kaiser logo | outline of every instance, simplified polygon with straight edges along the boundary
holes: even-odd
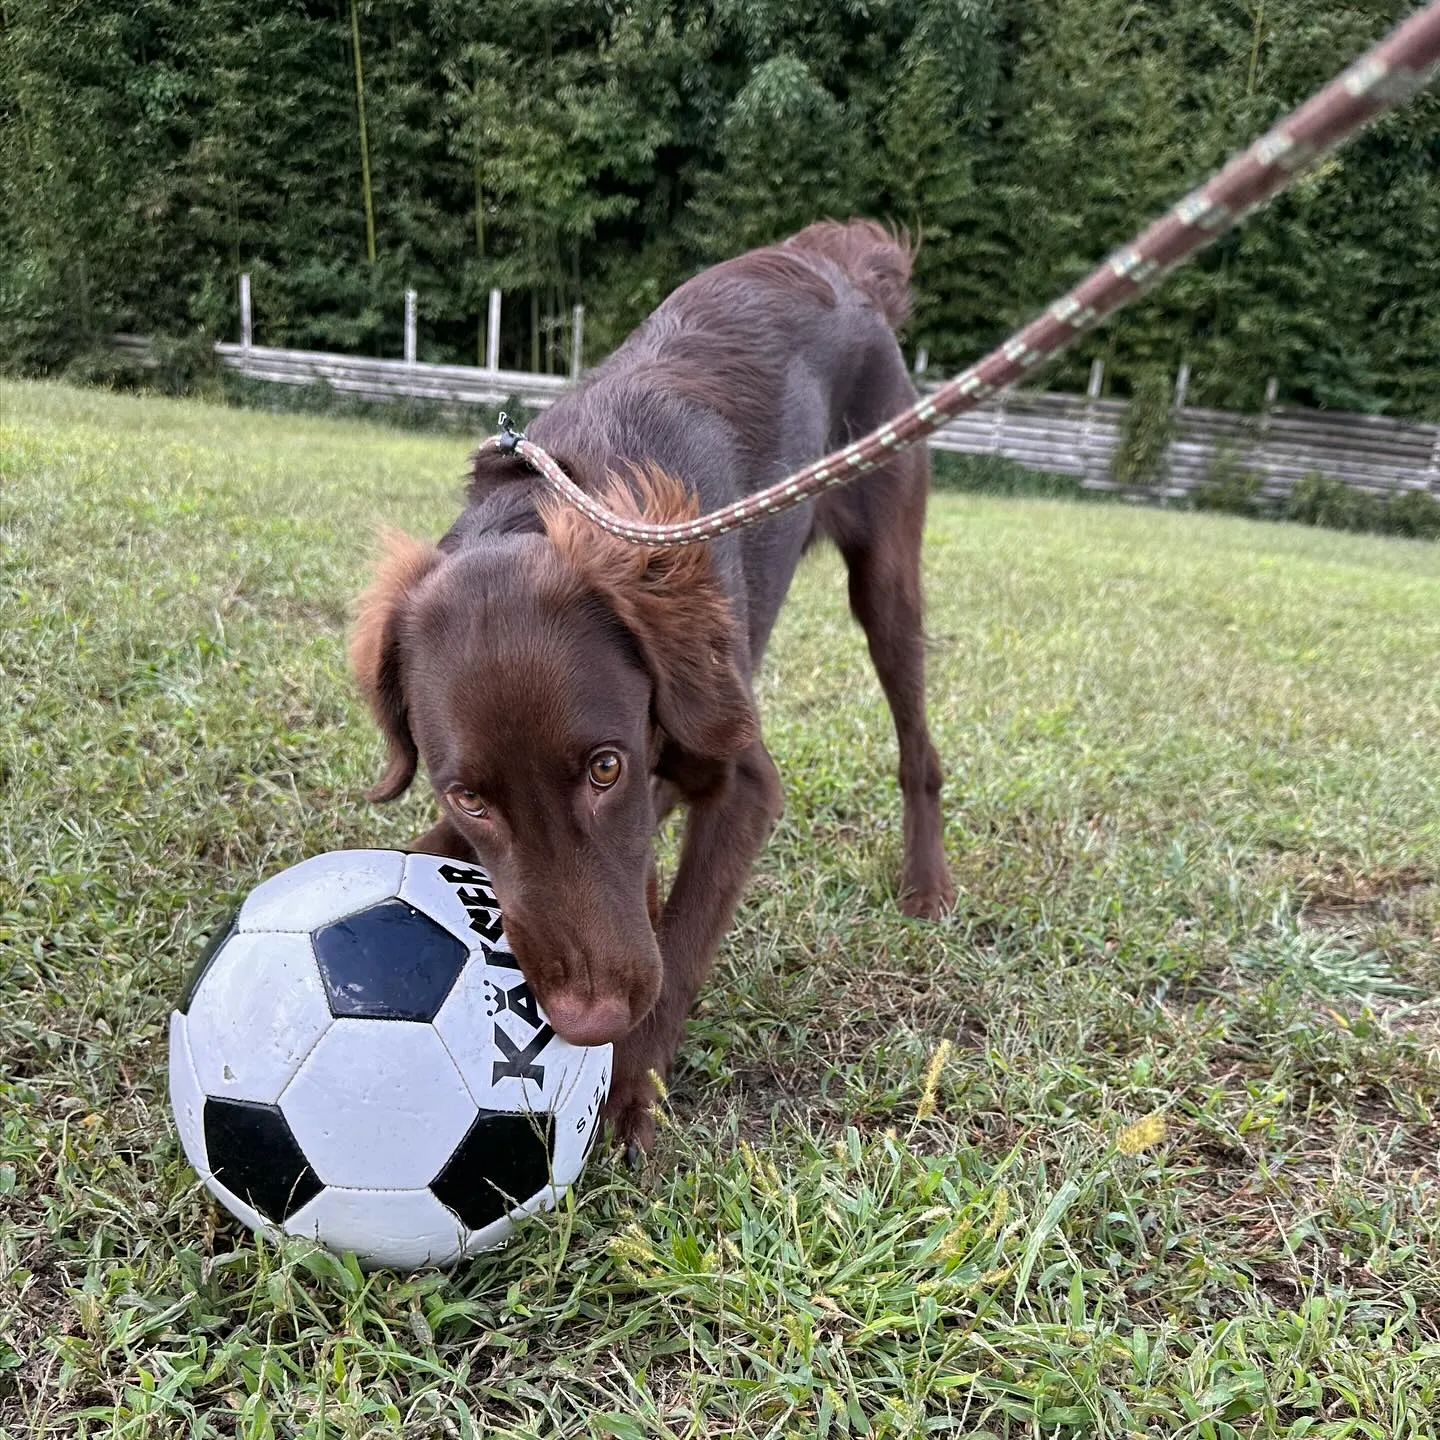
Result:
[[[457,897],[469,917],[469,927],[492,946],[498,942],[502,933],[502,925],[498,902],[489,884],[489,878],[483,870],[451,864],[439,866],[440,877],[453,886]]]
[[[537,1061],[556,1033],[542,1018],[537,1000],[524,978],[506,990],[492,984],[489,988],[494,1004],[493,1044],[502,1057],[493,1063],[492,1084],[505,1079],[527,1080],[544,1087],[545,1067]],[[480,947],[487,965],[514,970],[520,969],[513,953],[496,948],[503,935],[499,906],[487,875],[482,869],[449,863],[440,866],[437,873],[453,888],[469,919],[469,927],[481,937]],[[516,1040],[500,1023],[501,1014],[513,1014],[532,1033],[525,1043]]]

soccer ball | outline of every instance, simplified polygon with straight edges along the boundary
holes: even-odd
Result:
[[[573,1047],[553,1032],[507,945],[489,876],[476,865],[393,851],[341,851],[314,857],[261,883],[202,957],[170,1022],[170,1097],[185,1155],[210,1191],[236,1216],[255,1229],[312,1238],[332,1250],[354,1252],[363,1265],[409,1269],[449,1263],[506,1242],[518,1218],[552,1207],[578,1175],[593,1142],[611,1074],[611,1046]]]

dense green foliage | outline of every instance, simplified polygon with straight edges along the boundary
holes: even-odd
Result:
[[[923,235],[911,345],[947,368],[975,355],[1354,56],[1410,8],[1407,0],[1134,3],[1130,0],[638,0],[623,6],[572,0],[275,0],[259,7],[233,0],[0,1],[0,359],[17,368],[55,369],[117,329],[234,336],[236,273],[254,275],[258,338],[265,342],[397,354],[404,287],[419,289],[424,357],[476,360],[489,287],[506,290],[505,364],[563,367],[571,303],[587,304],[591,356],[613,344],[668,288],[700,265],[824,214],[874,213]],[[1386,121],[1148,301],[1080,348],[1055,383],[1076,385],[1096,354],[1122,390],[1147,366],[1193,365],[1192,401],[1253,408],[1273,373],[1286,400],[1427,416],[1440,406],[1440,102],[1431,94]]]

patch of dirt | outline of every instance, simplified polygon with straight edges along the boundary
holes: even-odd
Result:
[[[739,1110],[738,1124],[740,1136],[755,1146],[769,1140],[773,1123],[790,1120],[803,1121],[807,1127],[822,1134],[843,1128],[843,1120],[831,1106],[818,1103],[820,1098],[816,1092],[806,1094],[798,1093],[785,1078],[775,1072],[760,1069],[737,1074],[734,1101]]]
[[[1422,902],[1436,883],[1436,877],[1414,866],[1362,871],[1335,866],[1328,871],[1299,882],[1307,897],[1300,913],[1301,924],[1313,930],[1329,932],[1351,931],[1358,927],[1386,923],[1411,934],[1435,933]]]
[[[1195,1165],[1186,1183],[1201,1201],[1200,1213],[1215,1220],[1234,1221],[1247,1212],[1273,1223],[1272,1206],[1293,1207],[1296,1217],[1319,1206],[1323,1196],[1336,1186],[1350,1185],[1377,1203],[1393,1198],[1396,1189],[1416,1182],[1435,1187],[1440,1146],[1440,1125],[1408,1122],[1378,1095],[1368,1095],[1356,1103],[1359,1113],[1290,1118],[1278,1131],[1255,1140],[1253,1149],[1202,1128],[1191,1136],[1176,1128],[1181,1150]]]
[[[21,1260],[21,1267],[30,1271],[30,1280],[24,1291],[24,1304],[19,1313],[10,1341],[22,1358],[21,1366],[8,1377],[14,1387],[15,1397],[32,1406],[40,1404],[44,1399],[56,1362],[49,1343],[79,1330],[78,1318],[66,1292],[67,1278],[46,1255],[44,1243],[37,1237]]]
[[[1262,1292],[1281,1307],[1296,1308],[1317,1286],[1317,1281],[1358,1291],[1374,1290],[1383,1280],[1365,1263],[1349,1259],[1334,1246],[1306,1238],[1296,1248],[1293,1257],[1289,1255],[1249,1261],[1246,1266]],[[1281,1248],[1282,1240],[1278,1233],[1273,1238],[1271,1248]]]

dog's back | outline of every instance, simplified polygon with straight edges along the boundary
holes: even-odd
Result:
[[[877,348],[894,352],[893,330],[909,312],[909,247],[872,221],[816,223],[783,243],[748,253],[704,271],[675,290],[591,376],[585,390],[547,416],[543,429],[571,430],[570,415],[646,396],[674,398],[693,404],[728,423],[742,452],[775,458],[777,443],[794,464],[808,447],[796,430],[823,446],[833,437],[859,368]],[[786,406],[787,393],[827,412],[823,435],[814,430],[818,417]],[[763,482],[758,474],[745,489]]]
[[[684,473],[690,466],[651,451],[678,422],[689,441],[699,426],[712,450],[734,450],[746,473],[735,489],[747,491],[773,479],[777,465],[802,463],[844,431],[851,392],[878,350],[898,358],[893,332],[909,312],[909,246],[873,221],[818,222],[781,244],[759,249],[707,269],[675,290],[575,392],[560,401],[531,427],[532,438],[556,452],[592,458],[597,440],[614,455],[661,462]],[[721,496],[701,495],[707,505]]]

